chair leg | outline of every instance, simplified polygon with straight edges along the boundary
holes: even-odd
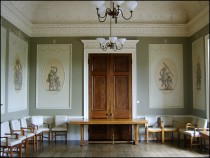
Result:
[[[67,132],[65,132],[65,142],[67,145]]]
[[[164,144],[164,138],[165,140],[164,135],[164,131],[162,131],[162,137],[161,135],[162,140],[162,144]]]
[[[191,136],[190,143],[190,149],[192,149],[192,146],[194,137]]]
[[[149,133],[147,128],[146,133],[146,142],[148,145],[148,137]]]

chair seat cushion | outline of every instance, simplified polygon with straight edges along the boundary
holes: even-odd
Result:
[[[47,128],[42,127],[38,129],[42,132],[49,132],[50,130],[51,129]]]
[[[27,132],[25,134],[27,138],[35,136],[35,133],[31,133]]]
[[[148,131],[155,132],[155,131],[160,132],[162,131],[162,129],[158,127],[150,128],[149,126]]]
[[[12,139],[9,138],[8,141],[8,146],[14,146],[21,143],[21,140],[19,139],[14,139],[10,138]],[[3,139],[2,137],[1,142],[1,146],[6,146],[6,139]]]
[[[200,135],[201,134],[197,131],[195,131],[195,135],[194,136],[194,131],[184,131],[184,134],[192,136],[199,137]]]
[[[34,130],[34,133],[37,135],[43,132],[40,130]]]
[[[170,127],[164,127],[164,131],[168,132],[172,131],[176,131],[177,129],[178,128]]]
[[[67,131],[67,128],[65,127],[56,127],[52,128],[52,131]]]

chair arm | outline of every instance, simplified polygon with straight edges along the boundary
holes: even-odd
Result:
[[[25,133],[24,129],[29,129],[31,133],[35,131],[34,130],[32,127],[26,127],[28,128],[24,127],[21,127],[21,128]]]
[[[29,125],[34,129],[32,130],[37,129],[38,131],[38,125],[33,124]]]
[[[198,126],[194,125],[190,124],[192,123],[187,123],[186,126],[186,130],[191,129],[189,128],[194,129]]]
[[[21,132],[22,136],[24,133],[22,129],[19,130],[11,130],[11,133],[19,132]],[[19,133],[17,133],[17,134],[18,134]]]
[[[18,139],[18,134],[16,133],[5,133],[5,135],[15,135],[16,136],[15,139]]]
[[[6,139],[6,146],[8,146],[8,137],[0,137],[2,139]]]

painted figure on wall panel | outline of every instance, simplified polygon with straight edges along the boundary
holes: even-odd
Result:
[[[64,83],[65,77],[64,69],[63,66],[59,60],[55,59],[51,59],[44,67],[43,72],[43,85],[45,90],[49,91],[53,91],[57,92],[61,91],[62,88]]]
[[[14,69],[14,80],[15,90],[21,90],[22,86],[22,66],[20,61],[18,57],[15,62]]]
[[[200,58],[198,55],[196,63],[196,73],[195,71],[196,77],[196,86],[197,90],[201,90],[201,77],[202,79],[201,71],[201,67]]]
[[[177,71],[175,66],[173,62],[168,58],[162,58],[157,65],[156,74],[156,82],[159,89],[160,90],[163,92],[169,92],[175,89],[175,88],[177,81]]]

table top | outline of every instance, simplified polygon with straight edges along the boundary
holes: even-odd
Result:
[[[209,136],[209,131],[200,131],[200,134],[206,136],[210,137]]]
[[[74,119],[76,120],[69,121],[68,124],[82,124],[86,125],[91,124],[143,124],[147,123],[147,120],[143,119]]]

